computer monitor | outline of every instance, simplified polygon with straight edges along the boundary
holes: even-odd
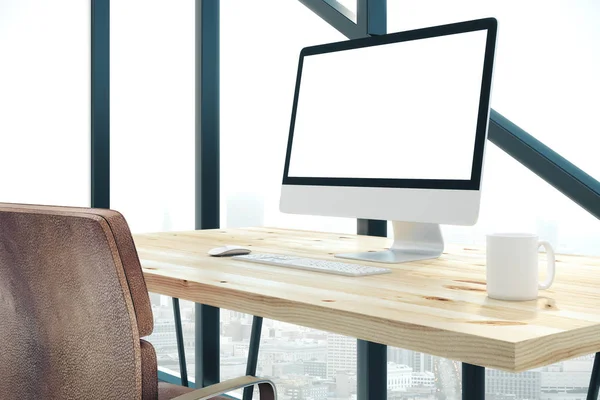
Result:
[[[394,241],[389,250],[354,254],[339,254],[338,257],[392,263],[439,257],[444,249],[439,224],[473,225],[479,214],[482,172],[489,114],[489,106],[497,26],[496,19],[490,18],[303,48],[300,54],[281,194],[280,211],[290,213],[386,220],[394,221]]]

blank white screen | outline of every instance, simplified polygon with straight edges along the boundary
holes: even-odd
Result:
[[[288,177],[308,177],[471,180],[472,165],[487,31],[476,31],[445,36],[308,56],[304,58]]]

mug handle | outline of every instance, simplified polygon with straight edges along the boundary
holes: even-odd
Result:
[[[551,286],[555,277],[555,254],[553,249],[549,242],[545,241],[539,241],[538,244],[538,248],[543,246],[545,248],[547,256],[547,275],[546,279],[543,283],[539,283],[538,289],[542,290],[547,289]]]

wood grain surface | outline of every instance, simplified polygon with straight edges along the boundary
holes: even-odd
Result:
[[[262,228],[248,228],[134,235],[149,291],[214,306],[337,333],[483,366],[515,372],[527,370],[600,350],[600,258],[557,255],[557,277],[551,289],[541,292],[538,300],[519,302],[500,301],[487,298],[485,282],[485,254],[483,249],[447,245],[442,258],[386,266],[392,269],[392,274],[363,277],[348,277],[245,262],[228,258],[218,258],[207,256],[208,249],[228,244],[248,246],[256,253],[274,253],[350,262],[333,258],[335,253],[380,250],[391,244],[389,239],[341,234]]]

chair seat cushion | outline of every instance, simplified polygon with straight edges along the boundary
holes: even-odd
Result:
[[[190,392],[194,390],[194,389],[187,387],[177,385],[163,382],[158,382],[158,400],[170,400],[176,397]],[[217,396],[212,399],[219,400],[230,400],[230,398],[222,396]]]

